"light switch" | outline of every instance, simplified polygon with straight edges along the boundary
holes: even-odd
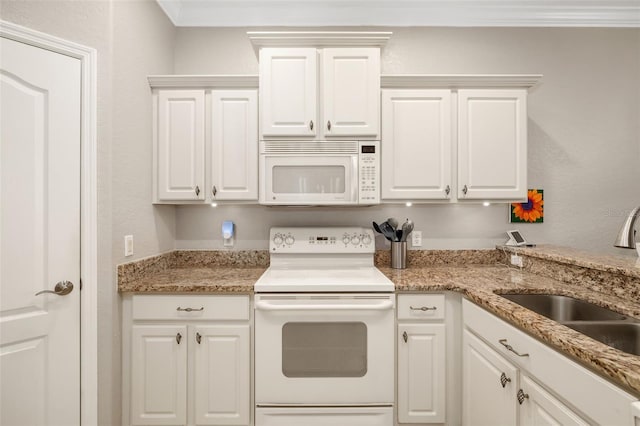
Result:
[[[133,235],[126,235],[124,238],[124,246],[125,248],[124,253],[125,257],[128,257],[133,255],[134,254],[133,247]]]

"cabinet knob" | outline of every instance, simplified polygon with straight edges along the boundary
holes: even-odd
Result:
[[[310,120],[309,126],[310,130],[313,130],[314,126],[313,120]]]
[[[505,373],[503,371],[500,377],[500,381],[503,388],[505,388],[507,383],[511,382],[511,379],[507,377]]]
[[[177,333],[176,338],[177,345],[178,343],[179,345],[182,339],[182,337],[181,333]]]
[[[212,195],[215,197],[217,193],[217,189],[215,185],[212,188]]]
[[[408,341],[408,335],[406,331],[404,331],[402,336],[405,343]]]
[[[196,184],[195,190],[196,196],[199,196],[200,192],[199,186],[197,185]]]
[[[327,130],[330,131],[331,131],[331,121],[328,121],[327,124]]]
[[[447,196],[450,194],[450,187],[448,184],[445,189],[445,192]]]
[[[202,337],[200,333],[196,333],[196,340],[198,344],[201,344],[201,339]]]
[[[524,393],[525,392],[521,389],[519,389],[517,393],[517,400],[521,406],[524,401],[524,400],[529,398],[529,395]]]
[[[468,191],[468,189],[467,185],[464,185],[462,191],[464,195],[466,195]]]

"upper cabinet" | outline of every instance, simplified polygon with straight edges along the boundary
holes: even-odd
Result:
[[[323,48],[296,47],[292,48],[261,48],[260,53],[260,94],[261,138],[296,137],[319,139],[338,137],[354,137],[375,138],[379,136],[380,94],[380,49],[375,47],[355,48]]]
[[[381,198],[383,202],[411,201],[415,202],[446,201],[515,201],[527,199],[527,89],[541,78],[535,75],[491,76],[469,76],[415,75],[411,76],[382,76]]]
[[[499,90],[493,89],[458,90],[458,198],[463,199],[507,199],[512,200],[525,199],[527,195],[527,123],[526,90],[522,89]]]
[[[154,110],[154,186],[153,199],[154,203],[187,204],[221,201],[258,201],[258,122],[257,77],[184,77],[160,76],[149,78],[153,88]]]

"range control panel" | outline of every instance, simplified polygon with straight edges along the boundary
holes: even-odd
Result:
[[[303,253],[375,253],[375,243],[373,230],[359,227],[273,227],[270,231],[270,242],[269,246],[270,252]]]

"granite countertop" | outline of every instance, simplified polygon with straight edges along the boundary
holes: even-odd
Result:
[[[403,270],[380,268],[395,284],[397,292],[453,291],[461,293],[472,301],[542,341],[579,361],[584,365],[610,379],[633,394],[640,396],[640,356],[625,353],[614,349],[499,296],[498,293],[538,293],[566,295],[611,308],[621,313],[640,318],[640,301],[605,295],[578,285],[574,285],[505,266],[488,266],[476,265],[464,267],[415,267]]]
[[[640,357],[616,350],[501,297],[496,293],[545,293],[566,295],[589,301],[640,319],[640,269],[631,261],[619,260],[611,263],[584,253],[568,251],[569,256],[562,256],[563,250],[555,247],[544,247],[533,249],[517,249],[518,253],[525,256],[525,269],[507,266],[505,262],[506,255],[502,250],[440,251],[409,252],[409,268],[400,270],[378,267],[395,284],[396,292],[455,291],[498,316],[611,380],[635,395],[640,396]],[[254,284],[268,266],[268,253],[259,251],[231,253],[226,257],[217,252],[177,251],[118,267],[118,290],[122,293],[252,293]],[[376,252],[376,265],[388,265],[388,252]]]

